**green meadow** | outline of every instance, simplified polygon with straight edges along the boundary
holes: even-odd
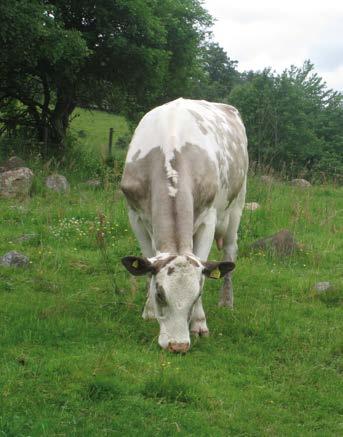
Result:
[[[320,185],[304,189],[293,187],[281,180],[269,185],[263,184],[257,174],[249,177],[247,201],[258,201],[262,207],[256,211],[244,211],[239,234],[240,254],[234,276],[235,308],[231,310],[217,307],[220,281],[206,280],[204,302],[210,334],[208,338],[193,338],[190,352],[185,355],[172,354],[160,349],[157,343],[158,323],[144,321],[141,316],[145,298],[145,278],[132,278],[119,262],[122,256],[139,254],[139,248],[128,223],[125,202],[119,190],[118,164],[100,175],[104,182],[101,188],[88,187],[83,181],[94,174],[70,171],[71,189],[67,195],[48,191],[42,184],[48,168],[35,164],[36,179],[30,199],[22,202],[1,199],[0,218],[0,256],[12,249],[22,252],[31,259],[28,268],[0,268],[0,436],[171,436],[175,435],[218,436],[335,436],[343,434],[342,407],[342,367],[343,213],[343,187]],[[111,116],[82,111],[73,122],[74,135],[79,135],[80,155],[86,150],[98,151],[105,144],[114,118],[121,123],[120,134],[126,133],[125,121]],[[291,256],[282,257],[266,252],[252,252],[248,246],[255,240],[286,228],[292,231],[301,248]],[[313,288],[318,281],[331,281],[332,289],[320,294]],[[221,255],[214,246],[211,259],[219,259]],[[30,234],[24,242],[19,237]]]
[[[90,152],[94,151],[101,154],[102,157],[106,157],[108,153],[109,129],[113,127],[113,143],[120,137],[126,134],[128,130],[128,126],[124,117],[118,116],[108,113],[96,110],[92,110],[77,108],[73,115],[70,131],[74,138],[77,138],[82,145],[82,151]]]

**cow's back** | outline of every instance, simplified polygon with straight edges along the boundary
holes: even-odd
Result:
[[[187,234],[202,211],[213,204],[219,209],[224,209],[238,194],[245,180],[248,165],[246,136],[244,127],[237,110],[231,106],[203,101],[179,99],[154,109],[145,115],[137,127],[129,148],[122,181],[122,188],[131,207],[144,216],[146,221],[159,222],[162,228],[170,226],[176,218]]]
[[[177,192],[177,185],[182,186],[178,170],[174,167],[183,165],[185,171],[191,172],[182,176],[191,178],[192,185],[202,194],[203,185],[216,183],[218,190],[225,190],[229,199],[235,197],[245,178],[248,166],[247,141],[244,127],[239,114],[236,109],[229,105],[182,99],[178,99],[154,109],[145,115],[139,124],[132,139],[127,156],[123,180],[123,186],[127,178],[127,183],[136,185],[135,197],[149,194],[154,182],[165,183],[169,196],[175,196]]]

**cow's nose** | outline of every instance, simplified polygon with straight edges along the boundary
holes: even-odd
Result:
[[[168,349],[173,352],[180,353],[185,353],[189,350],[190,344],[188,343],[169,343]]]

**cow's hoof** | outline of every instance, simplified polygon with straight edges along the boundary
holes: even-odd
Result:
[[[209,337],[209,331],[206,322],[206,320],[197,320],[193,322],[192,323],[191,328],[190,330],[192,335],[197,336]]]
[[[228,308],[233,309],[233,302],[230,300],[220,300],[218,304],[219,307],[224,307]]]

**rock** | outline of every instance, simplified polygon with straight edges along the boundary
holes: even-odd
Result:
[[[13,210],[17,211],[21,213],[27,213],[28,211],[28,210],[25,206],[21,205],[10,205],[9,208]]]
[[[10,267],[24,267],[28,266],[29,262],[29,258],[26,256],[18,252],[14,251],[10,251],[0,258],[0,265]]]
[[[250,247],[255,250],[265,250],[270,249],[274,251],[279,255],[290,255],[299,248],[298,244],[295,240],[293,235],[289,231],[285,229],[280,231],[274,235],[266,237],[262,239],[255,241]]]
[[[56,192],[65,192],[69,191],[69,184],[67,180],[64,176],[58,174],[54,174],[47,177],[45,181],[46,186],[50,189]]]
[[[3,163],[2,164],[3,171],[12,170],[23,167],[26,167],[26,163],[20,158],[16,156],[13,156]]]
[[[274,182],[274,180],[273,176],[269,175],[262,175],[260,179],[261,179],[261,181],[267,184],[270,184]]]
[[[31,240],[37,237],[39,235],[35,233],[31,233],[33,234],[24,234],[20,236],[13,240],[14,242],[18,242],[19,243]]]
[[[10,198],[17,197],[24,197],[28,196],[31,188],[34,175],[32,171],[29,168],[23,167],[14,170],[10,170],[0,173],[0,197],[6,197]]]
[[[328,281],[323,281],[325,282],[319,282],[314,285],[314,289],[319,293],[321,293],[330,290],[332,288],[332,284]]]
[[[306,188],[311,186],[311,183],[304,179],[294,179],[291,181],[291,185],[299,187]]]
[[[96,188],[101,186],[101,181],[98,179],[90,179],[86,181],[85,184],[91,187],[92,187]]]
[[[252,202],[250,203],[246,203],[244,208],[247,210],[252,211],[254,211],[260,208],[260,205],[256,202]]]

